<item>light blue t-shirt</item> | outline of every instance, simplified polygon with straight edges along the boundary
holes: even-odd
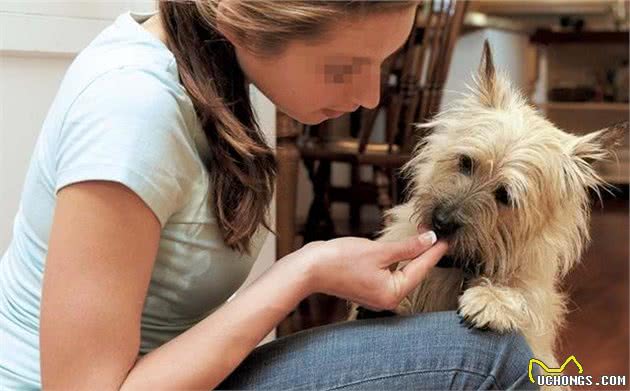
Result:
[[[138,195],[158,217],[162,228],[158,251],[142,315],[140,354],[145,354],[193,326],[227,300],[246,279],[268,233],[262,225],[253,238],[251,255],[241,254],[225,246],[213,211],[208,172],[204,164],[212,152],[189,97],[180,82],[174,57],[164,44],[139,24],[153,14],[125,12],[96,37],[77,57],[68,69],[44,122],[32,156],[14,222],[12,239],[0,262],[0,389],[36,389],[41,387],[39,353],[39,321],[42,280],[48,241],[57,193],[63,186],[86,180],[108,180],[123,183]]]

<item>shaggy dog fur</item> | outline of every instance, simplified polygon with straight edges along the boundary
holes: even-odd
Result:
[[[505,76],[495,71],[489,46],[486,41],[478,74],[474,77],[475,87],[428,123],[417,127],[427,133],[415,150],[413,157],[402,169],[411,182],[408,201],[386,212],[389,224],[381,233],[380,241],[398,241],[430,228],[449,241],[448,253],[424,280],[393,312],[403,315],[430,311],[457,310],[463,321],[472,327],[500,332],[521,331],[533,350],[534,356],[553,368],[558,366],[554,348],[567,311],[567,298],[558,288],[560,281],[580,259],[582,252],[589,240],[590,190],[598,194],[599,188],[606,185],[591,163],[607,158],[628,131],[628,122],[580,136],[561,131],[527,103],[521,93],[513,88]],[[357,307],[354,303],[349,319],[357,318]]]

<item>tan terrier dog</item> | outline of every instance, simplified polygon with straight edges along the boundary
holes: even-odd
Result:
[[[628,122],[581,136],[566,133],[553,125],[527,104],[521,93],[515,90],[505,76],[495,71],[489,46],[486,41],[479,71],[475,78],[476,87],[429,123],[417,127],[429,133],[415,149],[414,156],[401,170],[410,180],[410,196],[407,202],[385,212],[391,223],[383,230],[378,240],[397,241],[430,229],[449,241],[448,253],[417,288],[401,302],[394,312],[403,315],[421,312],[457,310],[463,321],[471,327],[501,332],[518,331],[523,333],[537,358],[551,368],[559,366],[554,350],[557,336],[565,318],[567,297],[558,288],[560,281],[579,260],[589,239],[590,189],[598,193],[600,186],[607,186],[591,164],[609,156],[628,131]],[[358,311],[370,312],[354,304],[349,319],[357,318]]]

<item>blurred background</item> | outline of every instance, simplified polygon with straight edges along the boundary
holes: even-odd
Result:
[[[257,115],[271,143],[276,143],[279,166],[275,227],[278,234],[275,240],[270,236],[244,288],[277,259],[311,241],[348,235],[374,237],[384,223],[381,212],[402,201],[404,185],[396,170],[409,158],[410,149],[419,137],[408,124],[425,121],[448,103],[471,82],[471,73],[477,70],[484,38],[492,44],[495,62],[526,95],[537,108],[562,129],[577,133],[592,131],[629,117],[628,93],[629,3],[621,0],[469,1],[436,0],[423,3],[417,15],[417,25],[406,44],[383,65],[381,106],[374,110],[361,110],[315,126],[302,126],[281,113],[254,87],[251,92]],[[108,1],[0,0],[0,205],[0,254],[6,250],[30,157],[42,123],[64,73],[78,52],[123,11],[149,12],[155,9],[154,0]],[[604,194],[603,203],[594,202],[591,229],[593,240],[581,263],[566,280],[565,287],[571,294],[571,311],[561,350],[564,357],[575,354],[588,374],[629,375],[628,286],[628,189],[630,160],[627,141],[617,152],[618,161],[597,167],[605,178],[617,186],[614,195]],[[279,336],[346,319],[346,303],[327,295],[312,295],[276,328]],[[274,339],[277,333],[271,333],[266,340]]]

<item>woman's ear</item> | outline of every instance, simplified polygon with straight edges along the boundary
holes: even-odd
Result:
[[[580,137],[572,147],[570,152],[573,158],[585,163],[591,164],[596,161],[604,160],[613,155],[616,148],[622,145],[624,138],[629,134],[629,121],[624,121],[590,133]]]

